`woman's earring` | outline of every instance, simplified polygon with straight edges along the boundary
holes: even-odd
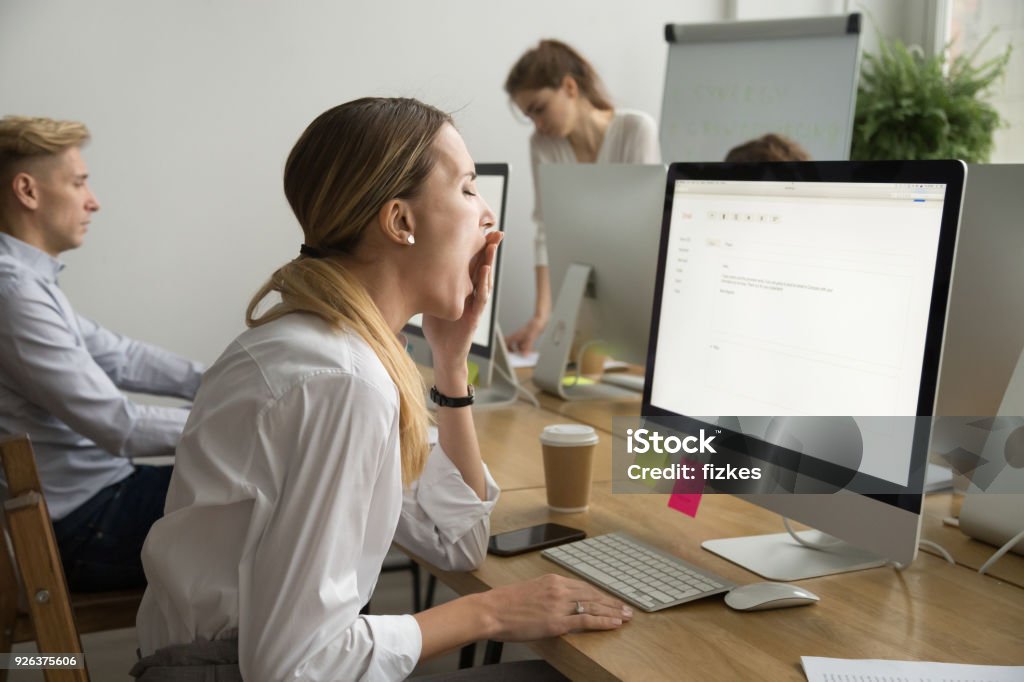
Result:
[[[411,245],[415,245],[415,239],[413,234],[409,234],[407,237],[407,243]]]

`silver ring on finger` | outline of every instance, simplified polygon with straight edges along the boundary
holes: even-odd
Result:
[[[586,612],[584,607],[578,599],[575,603],[575,607],[574,611],[576,615],[581,615]]]

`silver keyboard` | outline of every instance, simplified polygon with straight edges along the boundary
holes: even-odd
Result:
[[[542,555],[648,613],[712,595],[728,592],[735,584],[639,541],[623,532],[593,537],[543,550]]]

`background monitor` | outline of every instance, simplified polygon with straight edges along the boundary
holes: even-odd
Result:
[[[939,378],[936,414],[956,417],[996,416],[1015,366],[1024,346],[1024,307],[1021,303],[1021,294],[1024,290],[1024,182],[1024,164],[971,164],[969,169],[949,303],[948,321]],[[960,443],[976,451],[981,443]]]
[[[949,313],[938,387],[936,414],[969,419],[951,421],[957,428],[948,444],[933,444],[933,461],[954,465],[959,489],[966,491],[960,513],[960,529],[970,536],[1000,546],[1024,529],[1024,305],[1020,302],[1024,286],[1024,164],[971,164],[969,168],[949,306]],[[1024,540],[1017,543],[1013,551],[1024,555]],[[949,456],[950,451],[959,453],[964,459]],[[978,419],[996,416],[997,420]]]
[[[574,341],[599,341],[602,351],[616,359],[640,365],[646,364],[656,260],[665,193],[665,166],[659,165],[596,164],[542,164],[539,168],[540,202],[547,233],[550,279],[555,301],[551,318],[539,348],[539,356],[533,380],[541,388],[566,397],[576,397],[561,383]],[[581,393],[592,393],[594,397],[607,397],[603,392],[584,387],[572,387]],[[576,333],[578,312],[581,330]],[[587,299],[581,307],[581,295]]]
[[[1010,545],[1009,550],[1024,556],[1024,448],[1024,353],[1022,353],[1010,380],[996,418],[989,420],[974,420],[989,422],[983,427],[987,437],[978,462],[969,473],[970,480],[963,499],[959,517],[959,528],[969,536],[999,547]]]
[[[703,546],[768,578],[794,579],[876,565],[887,559],[909,564],[916,554],[930,424],[913,416],[932,415],[965,169],[959,161],[920,162],[836,162],[757,164],[673,164],[670,168],[657,275],[646,390],[642,414],[652,419],[685,417],[694,427],[721,428],[723,441],[773,470],[773,454],[787,452],[786,471],[774,471],[759,492],[783,491],[778,481],[793,480],[837,486],[836,494],[763,494],[743,496],[749,501],[844,540],[825,551],[807,549],[786,535],[711,541]],[[856,463],[829,451],[830,440],[799,432],[802,417],[827,417],[854,424],[862,439]],[[858,415],[908,417],[887,420],[886,434]],[[856,494],[842,488],[851,481],[867,485],[878,494]],[[811,454],[800,449],[801,442],[825,443]],[[696,415],[730,415],[726,420]]]
[[[501,268],[502,249],[498,248],[493,271],[493,286],[490,297],[473,338],[469,360],[478,369],[474,385],[483,388],[490,387],[492,380],[496,345],[500,343],[500,339],[496,339],[497,309]],[[504,232],[508,176],[508,165],[503,163],[489,164],[476,164],[476,189],[490,207],[497,219],[496,229]],[[410,352],[417,363],[424,366],[432,366],[432,357],[430,348],[424,337],[422,329],[422,315],[416,314],[405,326],[403,331],[406,335]]]

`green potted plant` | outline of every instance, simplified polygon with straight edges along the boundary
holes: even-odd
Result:
[[[993,132],[1002,123],[998,113],[987,100],[990,86],[1005,73],[1011,48],[975,67],[974,62],[984,43],[968,55],[959,55],[949,64],[948,71],[943,68],[945,53],[928,57],[917,47],[908,48],[901,41],[882,41],[879,54],[865,54],[859,85],[850,158],[859,160],[958,158],[969,162],[988,162],[993,146]]]

